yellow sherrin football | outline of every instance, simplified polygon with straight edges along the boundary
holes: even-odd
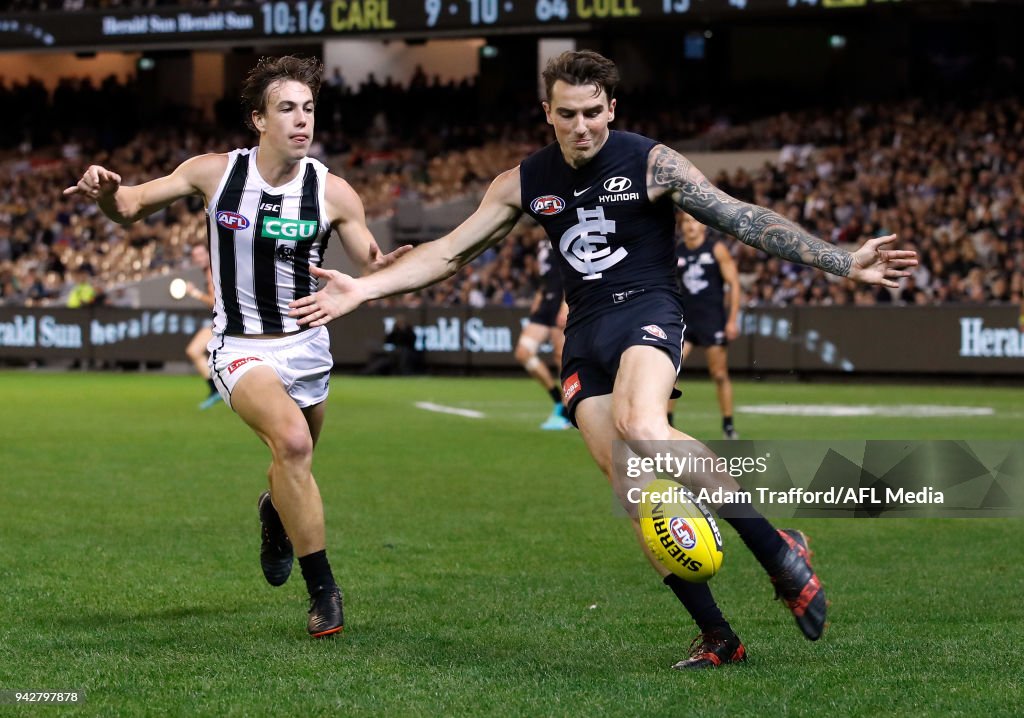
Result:
[[[666,479],[656,479],[642,490],[639,510],[642,533],[650,550],[666,568],[687,581],[702,583],[714,576],[721,567],[723,559],[721,535],[713,516],[684,486]]]

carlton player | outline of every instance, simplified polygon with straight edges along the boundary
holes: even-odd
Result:
[[[363,204],[350,185],[307,154],[313,137],[314,108],[323,73],[319,59],[262,58],[245,80],[242,95],[249,112],[248,124],[259,136],[258,147],[192,157],[167,176],[136,186],[122,186],[120,174],[94,164],[65,195],[80,195],[94,200],[107,217],[127,226],[190,194],[205,198],[215,294],[213,338],[208,345],[212,377],[225,402],[246,422],[270,449],[269,490],[259,497],[258,505],[262,528],[261,565],[267,582],[277,587],[288,579],[296,553],[311,597],[307,630],[315,638],[343,630],[342,597],[327,560],[323,505],[311,468],[313,450],[322,428],[332,360],[327,331],[302,326],[288,314],[288,302],[310,295],[317,287],[309,267],[320,267],[329,234],[336,231],[349,257],[363,273],[385,266],[410,248],[405,247],[383,257],[366,225]]]
[[[631,480],[613,466],[613,443],[621,439],[641,457],[665,450],[667,440],[685,440],[689,452],[700,446],[668,425],[665,408],[678,372],[683,334],[680,300],[675,288],[674,217],[677,208],[748,244],[784,258],[869,283],[893,286],[916,262],[914,252],[883,249],[895,236],[871,239],[853,254],[817,239],[787,219],[767,209],[738,201],[715,187],[684,156],[646,137],[608,130],[616,112],[617,67],[595,52],[577,51],[554,57],[544,71],[547,99],[542,105],[557,140],[494,180],[477,210],[448,236],[419,246],[388,269],[358,280],[335,271],[311,270],[329,281],[321,291],[291,303],[300,323],[318,327],[371,299],[414,290],[446,278],[506,235],[525,211],[548,232],[564,282],[569,310],[562,369],[563,393],[570,418],[578,427],[591,454],[623,502]],[[730,505],[718,509],[764,566],[804,634],[812,641],[820,637],[825,625],[826,599],[808,559],[805,539],[799,531],[777,531],[749,505]],[[745,649],[720,612],[706,584],[687,583],[647,556],[701,628],[688,657],[674,666],[681,669],[716,666],[744,659]],[[739,487],[728,475],[709,473],[684,477],[692,489],[736,491]],[[639,534],[635,505],[626,504]]]
[[[728,371],[727,344],[738,337],[738,314],[741,301],[738,269],[724,243],[707,237],[706,227],[687,213],[680,213],[681,238],[676,248],[677,279],[682,299],[686,326],[683,349],[684,362],[695,346],[705,348],[709,374],[714,382],[722,418],[723,438],[738,439],[733,420],[733,390]],[[672,405],[670,401],[669,422],[672,423]]]

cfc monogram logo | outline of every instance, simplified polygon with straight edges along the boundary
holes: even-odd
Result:
[[[569,264],[583,275],[583,280],[592,280],[601,278],[603,272],[624,259],[628,253],[624,248],[620,247],[613,252],[609,246],[607,235],[615,232],[615,220],[606,220],[603,207],[599,206],[592,210],[577,209],[579,222],[568,229],[560,238],[559,249]]]

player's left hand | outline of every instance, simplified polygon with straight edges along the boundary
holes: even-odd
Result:
[[[374,242],[370,247],[369,261],[367,265],[367,273],[371,273],[389,266],[413,249],[413,245],[404,245],[399,247],[387,254],[382,253],[378,245]]]
[[[360,280],[335,270],[324,270],[310,264],[311,275],[317,279],[325,281],[323,288],[312,294],[290,302],[289,316],[297,318],[299,324],[314,327],[325,325],[334,319],[352,311],[364,301]]]
[[[883,245],[890,244],[896,240],[896,235],[889,235],[868,240],[853,253],[853,261],[849,275],[850,278],[863,283],[880,285],[897,289],[899,285],[897,279],[910,276],[909,268],[917,266],[918,262],[916,250],[904,250],[882,249]]]

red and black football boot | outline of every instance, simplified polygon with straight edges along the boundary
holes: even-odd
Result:
[[[673,669],[682,670],[714,668],[733,663],[741,662],[746,660],[746,651],[738,636],[730,630],[716,630],[700,634],[694,638],[690,645],[689,658],[681,660],[672,666]]]
[[[273,586],[282,586],[288,579],[292,569],[294,557],[293,547],[286,533],[278,513],[273,505],[270,492],[266,491],[259,496],[258,509],[261,526],[261,541],[260,562],[266,581]]]
[[[336,586],[321,587],[310,599],[310,605],[307,629],[312,638],[321,638],[335,634],[342,631],[344,623],[343,612],[343,601],[340,587]]]
[[[778,534],[787,542],[787,548],[780,560],[779,568],[770,578],[775,587],[776,597],[784,602],[792,613],[799,628],[810,641],[818,640],[824,631],[828,606],[824,590],[810,563],[811,554],[806,536],[800,531],[792,529],[781,529]]]

